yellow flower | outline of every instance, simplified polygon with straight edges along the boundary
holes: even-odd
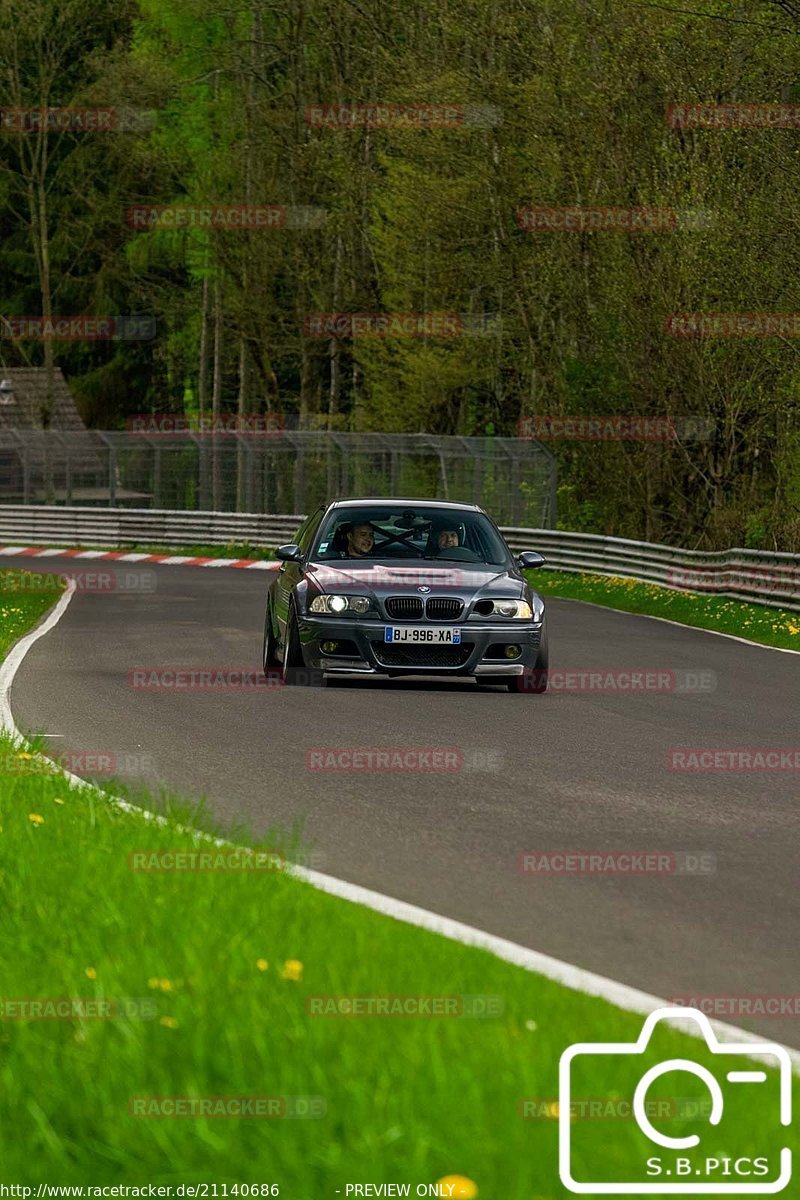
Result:
[[[160,980],[156,977],[152,977],[148,979],[148,987],[152,989],[157,989],[160,985]]]
[[[85,972],[86,976],[91,980],[95,980],[97,977],[97,973],[95,968],[91,967],[86,967]]]
[[[299,981],[302,979],[303,966],[302,962],[295,960],[287,960],[284,964],[281,973],[282,978],[286,980]]]
[[[165,1028],[174,1029],[178,1028],[178,1022],[174,1017],[168,1016],[162,1016],[159,1020],[159,1024]]]
[[[449,1175],[437,1181],[440,1196],[449,1196],[454,1200],[471,1200],[478,1195],[477,1185],[468,1177],[460,1175]]]
[[[36,826],[40,825],[44,823],[44,818],[40,814],[34,813],[30,813],[28,816],[29,821]]]
[[[266,971],[269,965],[267,960],[261,958],[256,961],[256,966],[259,971]]]
[[[168,979],[163,978],[158,980],[158,985],[162,991],[168,992],[172,990],[172,982]]]
[[[18,758],[25,760],[30,760],[32,756],[30,753],[24,752],[18,752]]]

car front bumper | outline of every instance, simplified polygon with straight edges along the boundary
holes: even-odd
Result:
[[[307,616],[299,618],[300,643],[306,667],[330,673],[353,673],[391,675],[449,675],[470,676],[493,675],[514,676],[535,668],[543,633],[543,623],[523,622],[467,622],[452,626],[430,622],[414,623],[413,628],[458,628],[461,632],[461,646],[435,645],[420,643],[386,643],[384,639],[387,622],[376,620],[360,620]],[[491,657],[491,648],[515,645],[520,648],[519,657]],[[321,648],[324,642],[353,643],[344,653],[327,653]],[[394,622],[395,626],[405,626],[407,622]]]

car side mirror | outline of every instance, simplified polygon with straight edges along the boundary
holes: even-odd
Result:
[[[276,555],[277,559],[287,562],[300,562],[302,559],[302,553],[298,544],[287,544],[276,548]]]
[[[520,567],[524,569],[531,569],[541,567],[546,561],[543,555],[534,551],[523,551],[517,557],[517,561]]]

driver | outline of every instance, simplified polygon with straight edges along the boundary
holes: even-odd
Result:
[[[460,543],[459,534],[456,529],[451,529],[446,528],[439,530],[437,535],[436,546],[438,551],[454,548],[458,547]]]
[[[363,557],[369,555],[374,547],[374,533],[369,521],[351,525],[346,532],[347,555],[351,557]]]

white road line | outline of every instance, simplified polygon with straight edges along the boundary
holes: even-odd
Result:
[[[644,1015],[669,1004],[666,1000],[446,917],[334,877],[300,867],[293,867],[292,872],[297,878],[322,891],[392,918],[427,930],[463,944],[484,949],[498,958],[584,994],[603,999],[622,1010]],[[26,741],[15,724],[10,704],[11,689],[15,675],[31,646],[57,624],[76,591],[75,581],[71,581],[59,601],[39,625],[16,643],[0,666],[0,727],[19,745]],[[722,1041],[746,1042],[757,1055],[759,1046],[773,1043],[760,1035],[711,1019],[710,1024]],[[70,772],[59,768],[64,775],[81,788],[90,789],[125,811],[137,812],[160,825],[170,825],[163,816],[141,809],[105,792]],[[800,1075],[800,1050],[786,1047],[796,1073]],[[684,1024],[678,1019],[669,1023],[695,1036],[698,1031],[694,1022]],[[201,839],[220,845],[224,842],[197,831],[192,831]]]
[[[546,603],[550,600],[561,600],[572,603],[587,604],[602,610],[618,613],[631,617],[641,617],[646,619],[659,621],[701,634],[708,634],[725,638],[747,645],[756,647],[760,649],[792,654],[800,654],[800,650],[772,646],[735,635],[649,614],[617,609],[604,604],[570,597],[561,597],[553,595],[544,597]],[[800,622],[800,613],[797,618]]]
[[[78,559],[91,559],[104,558],[108,552],[107,550],[85,550],[73,556]]]
[[[28,651],[33,644],[52,629],[58,622],[69,604],[76,589],[75,580],[69,580],[66,588],[56,604],[45,617],[32,631],[16,642],[0,665],[0,727],[21,741],[24,740],[15,725],[10,705],[11,690],[15,674]]]
[[[131,553],[122,555],[115,561],[124,562],[138,562],[150,558],[150,555],[143,553]]]

